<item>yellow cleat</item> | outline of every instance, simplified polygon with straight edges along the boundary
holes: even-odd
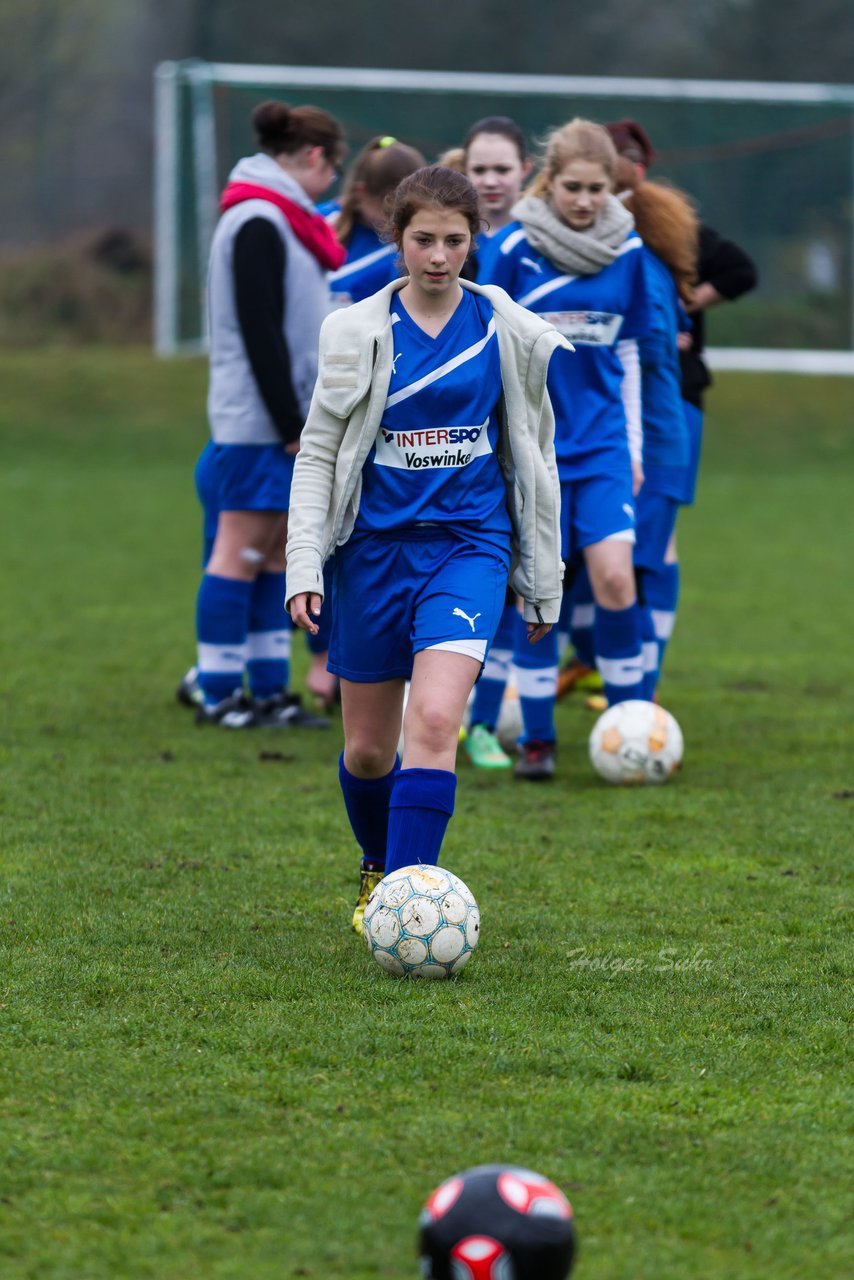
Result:
[[[602,695],[592,694],[585,699],[585,707],[589,710],[597,712],[604,712],[608,706],[607,698]]]
[[[352,929],[361,936],[363,932],[363,922],[366,906],[369,898],[374,889],[384,877],[384,870],[368,870],[361,868],[360,873],[359,893],[352,920]]]

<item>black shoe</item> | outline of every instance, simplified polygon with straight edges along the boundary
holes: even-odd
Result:
[[[197,707],[196,720],[197,725],[212,724],[231,729],[241,729],[252,728],[259,724],[257,705],[253,703],[240,692],[236,692],[213,706],[201,705]]]
[[[514,777],[535,781],[551,780],[554,776],[556,747],[555,743],[535,740],[520,745],[520,757],[514,767]]]
[[[309,711],[303,707],[300,695],[285,691],[272,697],[254,704],[257,717],[257,724],[261,727],[286,728],[326,729],[330,727],[331,722],[329,718]]]
[[[193,708],[203,705],[203,694],[198,681],[198,670],[197,666],[192,666],[182,678],[176,692],[176,699],[183,705]]]

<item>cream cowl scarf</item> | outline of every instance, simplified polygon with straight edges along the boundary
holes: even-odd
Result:
[[[593,275],[613,262],[619,255],[620,248],[634,225],[633,217],[616,197],[609,193],[589,232],[573,231],[556,213],[552,204],[541,197],[531,196],[524,197],[513,207],[512,214],[521,223],[527,239],[533,248],[540,252],[560,269],[574,275]]]

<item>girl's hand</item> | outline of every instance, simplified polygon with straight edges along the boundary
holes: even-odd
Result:
[[[319,628],[312,618],[320,615],[322,603],[322,597],[316,593],[299,593],[289,600],[288,607],[291,618],[295,626],[313,635],[318,634]]]
[[[644,483],[644,474],[642,464],[636,460],[632,460],[632,480],[633,478],[632,488],[633,496],[637,496]]]
[[[552,624],[542,624],[526,622],[527,634],[527,639],[529,643],[536,644],[546,636],[552,628]]]

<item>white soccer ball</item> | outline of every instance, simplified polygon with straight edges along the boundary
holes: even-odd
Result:
[[[610,706],[596,721],[589,738],[589,752],[591,761],[598,774],[609,783],[627,785],[664,783],[682,763],[683,739],[680,727],[674,717],[662,707],[654,703],[640,700],[629,700]]]
[[[443,867],[418,864],[399,869],[386,876],[370,894],[364,913],[363,936],[374,958],[383,969],[396,976],[415,976],[444,979],[459,972],[467,963],[478,942],[480,927],[480,913],[475,898],[462,880]]]

